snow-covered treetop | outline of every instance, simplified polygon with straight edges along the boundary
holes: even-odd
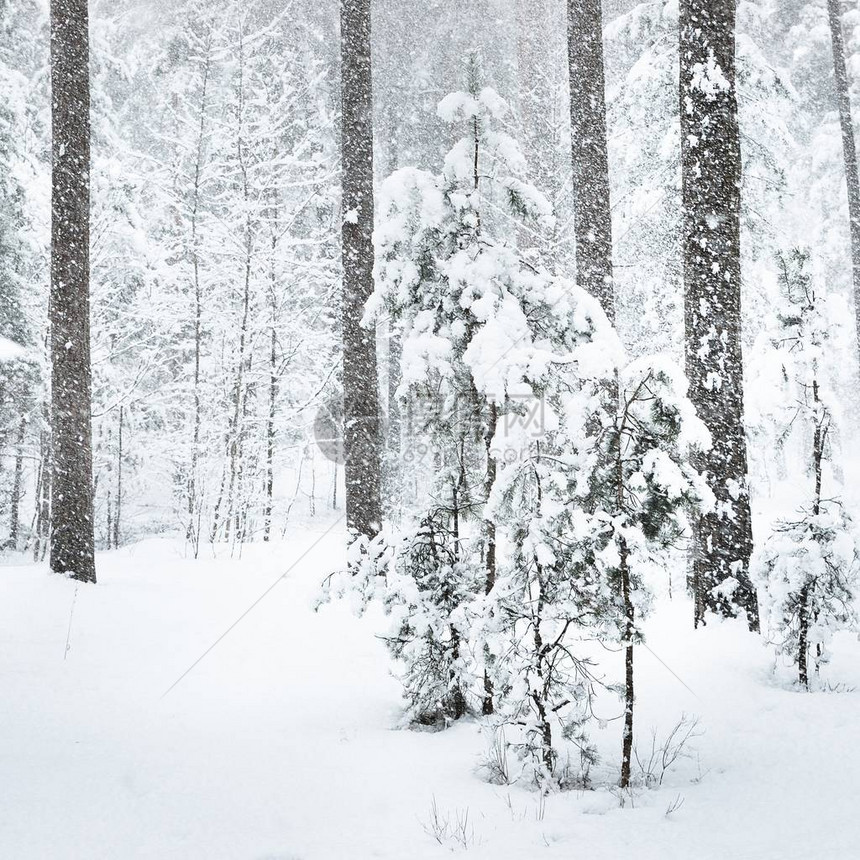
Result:
[[[852,332],[848,321],[853,317],[844,298],[836,294],[826,295],[819,285],[820,278],[815,271],[809,253],[799,248],[778,257],[779,275],[777,289],[773,290],[772,311],[755,346],[757,377],[753,382],[753,399],[762,416],[790,425],[797,410],[810,412],[807,418],[823,407],[836,419],[837,399],[832,387],[839,376],[838,357],[850,344]]]
[[[524,260],[516,247],[512,230],[553,216],[549,202],[526,178],[527,166],[515,139],[494,127],[509,108],[495,90],[484,88],[447,95],[439,105],[439,116],[466,128],[449,153],[439,174],[413,168],[399,169],[382,184],[375,241],[377,253],[376,290],[368,305],[368,321],[386,310],[403,330],[402,395],[411,387],[451,380],[468,369],[471,384],[481,394],[501,404],[506,398],[529,396],[540,388],[551,364],[579,361],[596,376],[617,365],[621,347],[596,301],[567,280],[553,276],[538,263]],[[592,334],[601,331],[602,345],[596,346]]]

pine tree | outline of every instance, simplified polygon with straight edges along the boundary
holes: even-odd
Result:
[[[528,309],[533,301],[535,326],[550,325],[555,311],[545,293],[563,299],[564,287],[523,261],[503,237],[509,220],[537,222],[551,218],[548,201],[524,180],[526,165],[514,140],[495,128],[509,108],[494,90],[480,86],[478,66],[470,64],[470,92],[451,93],[439,105],[439,116],[465,132],[446,157],[441,175],[409,167],[396,171],[381,188],[380,223],[375,236],[378,258],[377,289],[367,310],[370,319],[387,310],[401,333],[403,347],[400,398],[411,405],[411,425],[424,436],[431,461],[428,494],[399,533],[382,538],[382,547],[391,543],[385,602],[403,606],[412,632],[407,649],[399,622],[391,639],[402,662],[411,716],[424,722],[457,717],[480,701],[484,714],[493,709],[493,690],[481,666],[484,646],[472,644],[469,662],[461,646],[469,635],[464,603],[491,591],[495,582],[494,523],[482,514],[497,465],[491,447],[498,422],[522,392],[516,385],[535,348]],[[452,698],[412,691],[416,664],[427,690],[450,689]],[[385,554],[371,545],[365,549],[370,560]],[[445,570],[424,568],[432,560]],[[484,678],[476,690],[475,677]]]
[[[747,454],[744,423],[741,324],[740,221],[741,156],[735,81],[735,0],[682,0],[680,7],[680,100],[686,365],[691,398],[715,442],[699,463],[717,500],[715,509],[698,520],[694,544],[693,579],[696,624],[704,621],[706,610],[728,616],[744,613],[751,629],[758,629],[757,599],[748,574],[753,538],[747,479]]]
[[[667,360],[642,358],[623,368],[618,376],[618,399],[595,418],[599,428],[595,439],[596,467],[590,477],[590,493],[585,506],[593,520],[581,544],[585,553],[601,571],[614,597],[616,634],[625,647],[624,720],[622,743],[621,788],[630,785],[633,748],[635,688],[634,669],[634,645],[642,639],[637,621],[647,609],[650,598],[649,578],[653,571],[672,564],[670,551],[687,530],[687,515],[708,514],[713,507],[713,495],[692,462],[712,445],[710,436],[686,395],[687,379]]]
[[[50,323],[51,327],[52,395],[51,425],[52,433],[51,569],[85,582],[95,582],[92,458],[89,282],[90,153],[88,17],[87,0],[51,0],[51,59],[53,152]]]
[[[524,761],[525,771],[540,787],[585,785],[597,754],[587,738],[596,688],[604,686],[591,660],[582,656],[584,639],[602,637],[617,612],[612,591],[584,540],[583,527],[590,518],[582,490],[595,463],[592,432],[597,427],[595,409],[605,402],[623,354],[619,342],[596,298],[567,283],[563,300],[534,288],[521,298],[529,316],[543,320],[540,334],[550,354],[526,373],[530,393],[506,407],[495,446],[502,466],[493,487],[485,515],[493,519],[501,552],[495,588],[474,609],[478,639],[487,640],[498,704],[493,724],[505,727],[507,741]],[[578,767],[563,754],[569,743],[579,756]],[[550,298],[551,314],[540,303]]]
[[[847,307],[834,296],[829,303],[816,288],[807,253],[797,249],[781,257],[781,294],[768,338],[776,363],[780,407],[772,414],[782,436],[799,436],[800,449],[812,487],[802,508],[792,517],[780,517],[764,547],[758,552],[753,572],[764,593],[764,611],[769,637],[780,653],[788,654],[797,666],[799,685],[809,688],[809,655],[813,648],[816,673],[827,657],[826,647],[834,630],[856,628],[858,621],[854,603],[860,568],[860,536],[841,500],[831,464],[837,425],[833,397],[836,363],[833,350],[837,330],[845,324]]]

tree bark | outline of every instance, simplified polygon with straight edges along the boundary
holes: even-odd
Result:
[[[704,472],[717,501],[715,512],[703,516],[696,522],[694,580],[699,590],[695,605],[725,617],[745,613],[751,631],[759,627],[757,598],[748,573],[753,541],[747,481],[747,452],[744,425],[741,326],[740,219],[741,157],[735,81],[735,0],[682,0],[680,7],[680,103],[683,225],[682,236],[685,295],[685,354],[690,397],[711,433],[714,447],[696,463]],[[736,582],[733,593],[714,590],[732,576]],[[704,612],[697,611],[696,623],[704,622]]]
[[[366,302],[372,293],[374,256],[372,238],[374,225],[371,48],[371,0],[341,0],[342,200],[342,248],[343,288],[342,307],[343,353],[344,439],[347,526],[351,531],[368,536],[376,535],[381,524],[379,406],[375,330],[361,325]]]
[[[50,569],[85,582],[96,582],[93,510],[89,278],[90,153],[88,8],[86,0],[51,0],[52,158],[52,217],[50,322],[51,328],[52,406],[51,414],[53,459]]]
[[[828,0],[828,9],[834,65],[834,74],[842,137],[844,165],[847,189],[850,229],[854,303],[855,307],[855,323],[858,349],[860,349],[860,179],[852,118],[849,85],[839,4],[839,0]]]
[[[615,308],[612,263],[612,233],[607,144],[604,67],[601,0],[568,0],[568,52],[570,87],[571,132],[577,279],[577,284],[598,299],[611,323],[615,323]]]

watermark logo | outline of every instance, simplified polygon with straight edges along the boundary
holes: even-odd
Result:
[[[467,439],[488,447],[490,456],[499,463],[510,464],[530,455],[535,443],[545,437],[552,423],[550,411],[542,398],[531,396],[509,396],[496,409],[495,427],[491,438],[487,438],[491,421],[486,401],[480,402],[472,398],[447,398],[443,403],[436,399],[416,397],[400,403],[394,425],[390,415],[354,417],[352,422],[367,423],[369,433],[378,432],[381,446],[398,448],[401,461],[408,466],[423,463],[436,467],[452,455],[452,446],[460,439]],[[344,424],[344,410],[341,398],[331,398],[319,407],[313,423],[313,435],[318,448],[327,459],[342,465],[345,461]],[[397,443],[387,446],[393,435],[397,435]],[[391,433],[392,426],[397,428],[396,434]]]

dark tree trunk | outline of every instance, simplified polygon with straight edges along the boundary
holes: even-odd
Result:
[[[601,0],[568,0],[568,51],[570,86],[571,132],[577,279],[578,285],[599,300],[610,321],[615,323],[615,309],[612,264],[612,234],[607,146]]]
[[[374,224],[371,50],[371,0],[341,0],[342,180],[342,250],[343,280],[342,310],[343,352],[344,440],[347,526],[353,531],[370,537],[379,531],[381,519],[380,484],[380,436],[376,345],[374,328],[361,326],[365,304],[373,290],[373,270],[374,256],[372,238]]]
[[[839,4],[839,0],[828,0],[828,8],[834,64],[835,80],[842,136],[844,162],[849,210],[855,319],[858,347],[860,349],[860,180],[851,110],[849,85]]]
[[[492,444],[497,428],[497,405],[492,403],[489,410],[489,418],[485,432],[486,462],[485,489],[485,496],[488,500],[497,477],[497,466],[496,461],[492,454]],[[484,524],[486,532],[485,585],[485,594],[489,595],[496,583],[497,573],[496,542],[496,527],[494,522],[488,519]],[[482,704],[482,715],[490,715],[494,713],[494,690],[488,666],[484,669],[484,696]],[[485,662],[489,664],[492,656],[489,647],[485,646],[484,652]]]
[[[634,661],[633,642],[636,630],[628,546],[626,541],[622,536],[619,543],[619,568],[622,602],[624,617],[625,665],[624,719],[622,737],[622,758],[620,788],[628,788],[630,784],[633,748],[635,695],[634,678]],[[625,509],[624,458],[624,444],[628,414],[625,408],[622,413],[617,435],[617,449],[614,457],[616,504],[616,515],[623,515]],[[618,399],[617,388],[613,395]]]
[[[809,627],[809,609],[810,583],[801,588],[798,600],[798,621],[799,625],[798,644],[798,653],[797,657],[799,682],[802,686],[808,688],[808,653],[809,645],[808,641]]]
[[[812,385],[813,403],[815,408],[813,438],[813,464],[814,494],[812,512],[814,516],[820,515],[821,510],[824,453],[828,424],[827,410],[822,407],[816,366],[814,366]],[[809,682],[808,664],[809,644],[809,628],[811,619],[810,601],[814,594],[815,581],[810,578],[799,593],[798,618],[799,625],[797,658],[799,683],[808,690]],[[819,642],[816,646],[815,670],[817,675],[820,667],[821,646]]]
[[[453,719],[460,719],[465,715],[467,708],[465,694],[461,686],[459,678],[454,667],[460,657],[460,636],[455,626],[451,625],[449,629],[451,644],[451,667],[449,677],[449,699],[447,703],[447,709]],[[460,469],[457,482],[452,485],[452,514],[451,531],[453,539],[455,562],[459,562],[460,552],[460,506],[465,488],[465,482],[464,443],[462,438],[459,442]]]
[[[50,566],[54,572],[65,573],[80,581],[95,582],[92,464],[89,275],[90,152],[88,10],[87,0],[51,0],[52,156],[52,216],[50,317],[52,374],[52,445],[53,457]]]
[[[627,546],[622,540],[621,553],[621,570],[622,590],[625,618],[625,678],[624,719],[622,739],[622,761],[620,787],[627,788],[630,784],[633,748],[635,695],[634,678],[634,659],[633,638],[635,634],[635,616],[632,598]]]
[[[554,770],[555,758],[553,747],[552,728],[546,706],[546,686],[543,666],[545,647],[541,633],[539,620],[542,616],[544,607],[543,598],[539,597],[535,610],[535,618],[537,622],[533,624],[533,645],[536,658],[536,673],[540,681],[540,689],[530,693],[537,712],[537,726],[540,734],[541,754],[541,760],[546,772],[547,777],[551,776]]]
[[[735,0],[682,0],[680,7],[680,95],[685,313],[685,352],[690,397],[713,437],[713,448],[699,462],[716,497],[716,512],[700,518],[696,525],[694,582],[699,590],[695,605],[725,617],[745,613],[751,631],[759,627],[757,599],[748,571],[753,542],[747,480],[747,459],[743,403],[743,364],[741,335],[740,219],[741,155],[735,83]],[[731,577],[737,581],[734,591],[715,589]],[[712,69],[710,79],[705,80],[702,70]],[[696,623],[704,622],[703,612],[697,612]]]

